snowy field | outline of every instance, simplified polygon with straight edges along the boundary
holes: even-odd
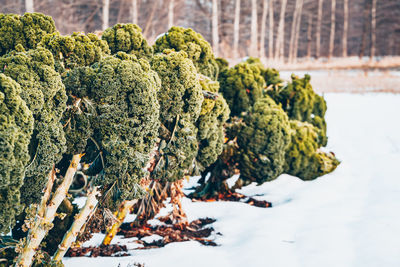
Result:
[[[223,234],[214,238],[219,247],[206,247],[194,241],[170,244],[163,248],[147,250],[133,250],[130,257],[88,258],[67,258],[63,261],[67,267],[90,266],[133,266],[134,262],[145,263],[145,267],[228,267],[303,266],[307,267],[352,266],[380,266],[388,267],[400,265],[400,95],[388,94],[330,94],[325,94],[328,104],[327,120],[328,124],[329,145],[328,149],[333,151],[342,162],[335,172],[311,182],[304,182],[294,177],[283,175],[274,181],[260,186],[250,185],[241,192],[273,202],[274,207],[270,209],[257,208],[243,203],[217,202],[210,203],[194,202],[184,198],[183,205],[190,220],[202,217],[212,217],[218,220],[211,226]],[[118,238],[115,242],[122,242],[129,245],[130,240]],[[102,236],[96,236],[100,242]]]
[[[400,93],[400,87],[398,86],[400,82],[400,73],[399,69],[393,70],[369,70],[354,69],[350,70],[310,70],[304,71],[298,70],[294,71],[299,76],[302,77],[307,73],[311,75],[311,82],[315,90],[321,93],[325,92],[346,93],[354,92],[358,93],[373,92],[393,92]],[[291,80],[292,71],[280,71],[280,74],[283,79],[287,81]]]

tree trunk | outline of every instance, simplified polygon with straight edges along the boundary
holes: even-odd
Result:
[[[284,32],[285,24],[285,17],[287,2],[287,0],[282,0],[281,6],[280,17],[278,28],[278,33],[276,41],[276,45],[275,47],[276,53],[275,55],[278,60],[284,61],[284,55],[285,57],[284,50],[284,38],[285,30]]]
[[[263,10],[261,22],[260,41],[260,51],[259,53],[260,57],[264,59],[266,57],[265,48],[265,44],[266,26],[266,22],[268,11],[268,0],[264,0],[263,6]]]
[[[335,30],[336,14],[335,15],[336,10],[336,0],[331,0],[331,23],[330,36],[329,49],[329,53],[328,58],[331,59],[333,55],[334,49]]]
[[[294,62],[297,60],[298,48],[298,43],[299,43],[301,20],[302,14],[303,0],[300,0],[299,3],[298,12],[297,16],[295,34],[294,45],[292,53],[292,58]]]
[[[138,24],[138,13],[137,0],[132,0],[131,13],[132,23],[134,24]]]
[[[111,0],[103,0],[102,13],[102,20],[103,18],[102,25],[102,29],[103,31],[107,29],[109,25],[109,1]]]
[[[348,0],[344,0],[344,23],[343,36],[342,40],[343,46],[342,56],[345,57],[347,57],[347,48],[348,24],[348,19],[349,15],[348,8]]]
[[[171,28],[174,24],[174,0],[170,0],[169,2],[168,11],[168,28]]]
[[[212,41],[214,53],[217,58],[219,54],[219,42],[218,23],[218,2],[217,0],[213,0],[212,3]]]
[[[289,55],[288,61],[291,63],[293,59],[293,54],[295,53],[293,52],[294,46],[294,42],[296,34],[295,31],[297,27],[297,20],[299,8],[299,4],[300,0],[296,0],[293,15],[292,23],[289,46]]]
[[[323,1],[324,0],[319,0],[318,3],[318,11],[316,35],[316,58],[319,58],[320,56],[321,35],[322,14],[323,2]]]
[[[376,48],[375,49],[376,43],[376,10],[377,0],[372,0],[371,15],[371,51],[370,58],[371,62],[373,60],[375,56],[375,52]]]
[[[26,12],[30,13],[34,12],[34,0],[25,0],[25,8]]]
[[[311,52],[312,38],[312,24],[313,14],[309,14],[308,17],[308,22],[307,39],[307,60],[310,60],[311,56]]]
[[[50,195],[51,189],[53,186],[55,175],[54,170],[52,170],[47,183],[45,193],[42,197],[41,203],[38,208],[35,220],[28,233],[26,241],[16,261],[15,266],[27,267],[32,265],[34,256],[42,241],[50,229],[58,208],[66,196],[73,180],[75,174],[81,158],[81,155],[74,155],[70,165],[61,184],[57,188],[52,198],[48,202]]]
[[[258,57],[258,44],[257,17],[257,0],[252,0],[251,5],[251,35],[250,42],[249,55],[253,57]]]
[[[275,0],[269,0],[269,5],[270,3],[269,10],[269,35],[268,39],[269,39],[268,55],[269,59],[272,59],[273,57],[273,46],[274,28],[274,16],[273,1]]]
[[[53,260],[60,263],[62,259],[67,251],[71,246],[73,242],[75,242],[77,236],[88,220],[90,216],[94,211],[96,207],[98,202],[97,197],[100,193],[98,191],[96,187],[88,192],[86,201],[84,206],[81,210],[78,215],[76,215],[73,223],[68,231],[64,236],[62,241],[59,246],[54,256]]]
[[[363,25],[362,38],[360,50],[359,54],[359,58],[362,59],[364,56],[366,47],[367,37],[367,31],[369,19],[368,17],[369,15],[369,8],[371,1],[372,0],[365,0],[364,5],[364,16],[363,21],[364,19]]]
[[[239,43],[239,32],[240,14],[240,0],[236,0],[235,5],[234,27],[233,38],[234,36],[233,43],[233,58],[236,59],[239,57],[238,49]]]
[[[150,13],[147,19],[145,29],[144,27],[143,35],[147,38],[148,38],[149,32],[153,24],[153,19],[157,6],[158,5],[154,4],[153,5],[151,9]]]

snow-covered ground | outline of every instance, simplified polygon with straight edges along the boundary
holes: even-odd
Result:
[[[272,201],[274,207],[269,209],[258,208],[241,203],[222,202],[202,203],[184,199],[183,205],[190,220],[202,217],[212,217],[218,220],[211,226],[224,235],[215,237],[219,247],[208,247],[195,242],[174,243],[159,249],[131,251],[132,256],[120,258],[67,258],[63,261],[67,267],[78,266],[126,266],[135,262],[145,263],[145,267],[188,267],[211,267],[216,266],[220,267],[311,266],[319,267],[340,266],[364,266],[400,266],[400,153],[400,95],[386,94],[325,94],[328,104],[327,119],[328,123],[329,147],[342,162],[335,172],[310,182],[304,182],[294,177],[283,175],[274,181],[260,186],[250,185],[241,192],[250,195],[257,195],[257,198]],[[115,242],[130,242],[119,237]],[[103,236],[96,236],[100,242]]]

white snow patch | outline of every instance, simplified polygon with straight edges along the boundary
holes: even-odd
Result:
[[[72,203],[77,205],[80,210],[85,204],[87,197],[78,197],[74,199]]]
[[[155,235],[148,236],[141,238],[141,240],[146,242],[149,243],[154,242],[152,241],[157,241],[161,239],[163,239],[163,237],[155,234]]]
[[[100,233],[94,233],[91,239],[87,241],[86,241],[81,245],[84,247],[96,246],[100,246],[101,245],[103,240],[105,236],[104,234]]]

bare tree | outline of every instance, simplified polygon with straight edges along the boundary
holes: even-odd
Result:
[[[310,60],[311,56],[312,34],[312,26],[313,14],[309,13],[311,14],[308,14],[308,21],[307,38],[307,60]]]
[[[134,24],[138,24],[138,11],[137,0],[132,0],[131,5],[131,13],[132,23]]]
[[[27,12],[31,13],[34,12],[34,0],[25,0],[25,8],[26,12]]]
[[[269,40],[268,49],[268,55],[269,59],[272,59],[273,57],[273,46],[274,28],[274,16],[273,1],[275,0],[269,0],[269,5],[270,3],[269,10],[269,33],[268,42]]]
[[[295,43],[298,35],[297,32],[299,29],[301,17],[302,4],[302,0],[296,0],[295,9],[294,9],[292,25],[291,29],[291,33],[289,47],[289,62],[293,62],[293,60],[297,51],[295,47]]]
[[[282,0],[281,6],[280,17],[278,28],[278,32],[276,40],[276,44],[275,48],[276,52],[275,57],[280,60],[283,61],[284,59],[284,39],[285,17],[287,2],[287,0]]]
[[[329,51],[328,58],[331,59],[333,55],[334,47],[335,32],[336,12],[336,0],[331,0],[331,25],[330,34]]]
[[[303,0],[299,0],[298,12],[296,20],[296,25],[295,34],[294,45],[292,53],[292,60],[295,61],[297,60],[298,49],[299,37],[301,21],[302,14]]]
[[[233,36],[233,56],[235,59],[238,58],[238,54],[239,38],[239,32],[240,14],[240,6],[241,2],[240,0],[236,0],[235,5],[234,25]]]
[[[249,55],[254,57],[258,57],[258,40],[257,21],[257,13],[258,15],[257,8],[257,0],[252,0],[251,5],[251,31],[250,42]]]
[[[371,49],[370,60],[373,60],[375,56],[376,37],[376,10],[377,0],[372,0],[371,15]]]
[[[261,58],[265,58],[266,57],[265,48],[265,44],[266,26],[266,22],[268,11],[268,0],[264,0],[263,3],[263,10],[261,22],[260,39],[260,50],[259,55]]]
[[[103,0],[102,13],[102,29],[103,31],[109,27],[109,7],[110,1],[108,0]]]
[[[343,34],[342,40],[343,48],[342,55],[343,57],[347,57],[347,48],[348,24],[349,13],[348,10],[348,0],[344,0],[344,17]]]
[[[319,58],[320,56],[321,35],[322,14],[323,2],[323,0],[318,0],[318,11],[316,35],[316,58]]]
[[[362,37],[360,49],[359,53],[359,57],[360,59],[364,57],[366,47],[367,37],[367,31],[368,25],[369,19],[368,21],[369,13],[369,9],[371,2],[371,0],[365,0],[364,3],[363,21]]]
[[[219,53],[219,42],[218,23],[218,2],[217,0],[213,0],[212,3],[212,42],[215,56],[218,57]]]
[[[169,2],[168,9],[168,28],[171,28],[174,24],[174,0],[170,0]]]

